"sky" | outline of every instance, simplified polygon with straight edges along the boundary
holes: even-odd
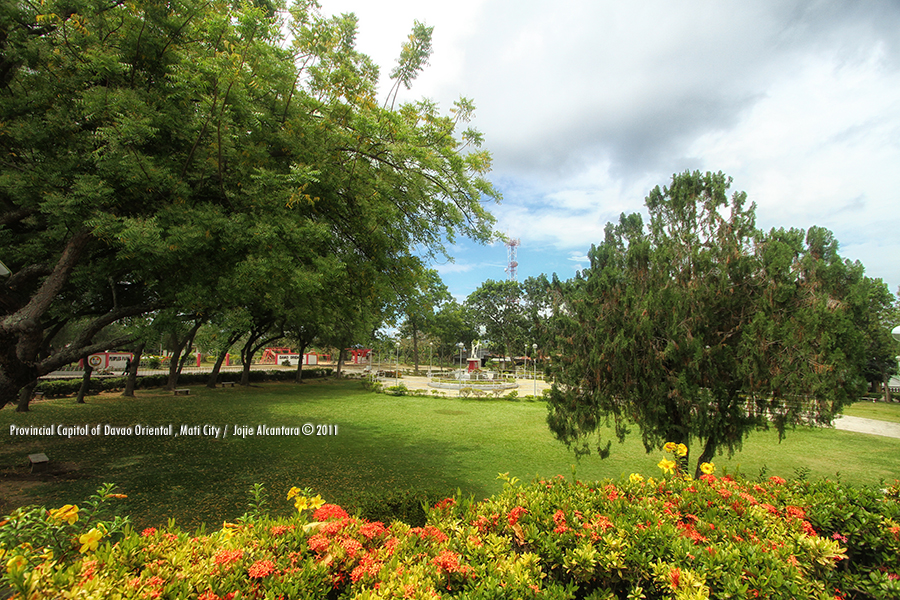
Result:
[[[400,100],[432,99],[446,112],[461,95],[476,104],[475,127],[483,133],[494,164],[489,177],[504,199],[490,208],[500,231],[517,240],[518,280],[544,273],[568,279],[587,264],[587,250],[602,239],[604,226],[622,213],[643,212],[646,195],[684,170],[721,171],[733,178],[732,191],[745,191],[756,206],[757,225],[763,229],[824,227],[835,233],[842,257],[863,263],[868,276],[883,279],[896,296],[900,287],[900,13],[900,2],[673,0],[560,0],[552,3],[523,0],[320,0],[324,14],[355,13],[360,21],[356,47],[380,64],[382,94],[390,88],[389,73],[415,20],[434,27],[431,62]],[[451,291],[461,301],[487,279],[506,280],[507,248],[500,242],[488,247],[463,240],[449,249],[454,261],[434,265]]]

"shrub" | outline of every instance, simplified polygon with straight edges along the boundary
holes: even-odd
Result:
[[[386,523],[394,521],[399,521],[415,527],[425,526],[430,507],[448,496],[447,490],[443,492],[431,490],[394,489],[371,491],[359,494],[347,503],[348,510],[369,521],[380,521]]]
[[[400,396],[406,396],[409,392],[408,388],[403,384],[399,384],[392,386],[384,387],[384,392],[391,395]]]
[[[252,597],[393,598],[408,597],[509,598],[674,599],[733,598],[900,599],[900,482],[885,490],[854,488],[834,482],[788,482],[776,477],[754,481],[715,476],[713,466],[706,463],[700,481],[684,475],[677,445],[672,444],[673,459],[659,461],[664,475],[660,480],[635,474],[619,481],[569,482],[561,476],[524,485],[505,474],[503,491],[481,502],[457,495],[443,498],[433,492],[400,491],[374,492],[357,500],[357,517],[305,490],[291,489],[287,496],[297,510],[291,517],[274,519],[267,516],[262,488],[256,485],[250,511],[237,522],[210,534],[181,532],[171,524],[166,530],[125,531],[116,544],[110,543],[111,532],[123,525],[89,516],[72,529],[72,507],[21,509],[0,526],[0,550],[7,565],[1,579],[21,597],[222,598]],[[102,488],[93,501],[97,507],[113,496]]]

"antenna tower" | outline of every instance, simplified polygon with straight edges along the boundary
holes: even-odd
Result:
[[[506,241],[506,245],[508,250],[508,265],[506,269],[510,281],[516,281],[517,277],[517,269],[518,265],[517,258],[517,248],[520,244],[520,240],[517,238]]]

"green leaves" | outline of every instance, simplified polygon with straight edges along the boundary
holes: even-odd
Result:
[[[623,439],[629,422],[637,424],[648,452],[668,441],[702,445],[697,464],[711,460],[716,452],[734,452],[752,430],[774,425],[782,436],[788,427],[807,422],[827,423],[845,405],[862,394],[862,367],[865,362],[864,335],[858,330],[866,311],[862,289],[868,285],[861,266],[841,259],[831,232],[818,228],[762,233],[755,228],[754,205],[746,206],[746,193],[726,194],[732,180],[721,173],[675,175],[669,188],[655,188],[646,199],[651,221],[646,232],[640,215],[622,215],[617,225],[607,224],[605,241],[590,251],[591,266],[570,282],[554,282],[566,309],[559,314],[556,369],[559,385],[554,388],[548,421],[559,439],[572,444],[591,434],[604,417],[614,419],[618,437]]]

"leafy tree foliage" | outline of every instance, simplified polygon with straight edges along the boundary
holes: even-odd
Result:
[[[651,219],[646,230],[640,214],[622,215],[617,225],[607,224],[604,241],[589,252],[590,266],[570,281],[553,280],[563,304],[553,320],[558,332],[553,359],[558,383],[552,390],[547,421],[558,438],[589,453],[588,438],[611,420],[620,441],[632,426],[638,427],[648,452],[670,441],[696,448],[697,465],[710,460],[718,452],[734,452],[752,430],[774,426],[781,435],[800,422],[829,423],[844,405],[857,399],[865,389],[866,337],[860,327],[868,306],[867,282],[861,265],[840,259],[834,237],[825,229],[757,231],[753,204],[748,207],[745,193],[726,194],[731,182],[725,175],[695,172],[675,175],[669,188],[655,188],[645,201]],[[600,441],[598,451],[605,456],[611,446]]]
[[[204,315],[241,306],[239,302],[221,303],[219,295],[237,282],[253,303],[274,306],[276,297],[292,293],[298,302],[326,288],[322,272],[343,274],[358,283],[375,274],[363,293],[371,306],[391,302],[397,292],[386,283],[422,266],[411,250],[440,254],[455,235],[490,240],[492,219],[481,202],[498,195],[484,177],[491,164],[477,131],[465,128],[474,106],[462,98],[446,117],[430,101],[381,107],[375,101],[378,67],[354,49],[355,16],[322,17],[314,0],[297,0],[287,12],[281,2],[103,2],[99,0],[48,0],[38,3],[13,0],[0,4],[0,245],[12,274],[0,287],[0,407],[35,378],[88,353],[128,343],[129,336],[94,343],[97,334],[119,319],[165,308]],[[408,86],[429,56],[431,29],[417,25],[392,75],[399,85]],[[54,331],[75,319],[87,323],[67,348],[52,348]],[[389,297],[370,297],[389,289]]]
[[[442,304],[434,316],[434,326],[432,333],[435,339],[435,352],[438,357],[450,364],[454,364],[454,358],[458,352],[457,344],[461,343],[467,348],[478,336],[465,306],[460,304],[453,298]]]
[[[436,270],[428,269],[422,272],[419,283],[414,287],[413,292],[402,299],[402,308],[404,319],[400,329],[401,335],[408,336],[412,341],[412,349],[415,373],[419,373],[420,356],[419,351],[419,341],[423,333],[427,334],[435,331],[435,314],[441,305],[451,300],[452,297]]]
[[[469,312],[469,316],[476,328],[484,327],[484,334],[492,343],[494,347],[506,356],[513,356],[525,350],[524,334],[527,324],[525,314],[521,305],[522,287],[518,282],[510,280],[495,281],[487,280],[466,298],[466,307]]]

